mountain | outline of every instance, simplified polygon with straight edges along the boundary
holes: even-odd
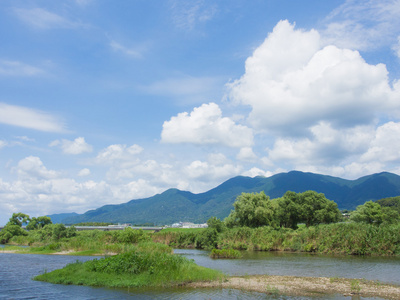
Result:
[[[400,176],[386,172],[370,175],[354,180],[348,180],[336,177],[296,171],[281,173],[267,178],[263,177],[255,177],[255,178],[240,176],[230,179],[215,188],[203,193],[196,194],[176,189],[170,189],[149,198],[134,200],[118,205],[106,205],[97,209],[88,211],[84,214],[64,217],[61,221],[67,224],[72,224],[82,222],[105,222],[138,224],[149,222],[160,225],[173,223],[179,221],[189,221],[198,223],[207,221],[210,217],[215,216],[222,219],[228,216],[233,207],[232,205],[238,195],[244,192],[259,192],[263,191],[272,198],[280,197],[289,190],[299,193],[309,190],[313,190],[324,194],[329,199],[335,201],[340,209],[353,209],[369,200],[376,200],[400,195]]]

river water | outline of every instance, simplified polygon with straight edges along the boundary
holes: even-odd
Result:
[[[258,293],[247,292],[230,289],[185,289],[181,288],[153,290],[139,290],[111,289],[76,286],[55,285],[31,280],[31,278],[38,274],[60,268],[77,260],[84,261],[95,258],[93,257],[46,255],[14,254],[0,253],[0,299],[141,299],[276,299],[299,300],[312,299],[308,297],[280,297]],[[213,260],[208,257],[208,252],[199,250],[176,249],[175,253],[194,259],[197,264],[221,270],[230,275],[262,274],[275,275],[314,276],[363,278],[385,282],[400,284],[400,258],[394,258],[352,257],[298,254],[296,253],[244,252],[244,258],[237,260]],[[336,295],[323,297],[319,296],[313,299],[377,299],[379,298],[365,298]]]

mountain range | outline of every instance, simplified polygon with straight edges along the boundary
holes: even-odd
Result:
[[[297,171],[290,172],[277,174],[270,177],[253,177],[237,176],[206,192],[197,194],[172,188],[160,194],[147,198],[132,200],[126,203],[115,205],[106,205],[82,214],[70,213],[50,215],[54,223],[73,224],[83,222],[96,222],[129,223],[135,224],[152,223],[159,225],[170,224],[181,221],[200,223],[206,222],[210,217],[215,216],[222,219],[228,216],[233,207],[236,197],[243,192],[259,192],[264,191],[271,199],[280,197],[287,191],[301,192],[312,190],[325,194],[326,198],[333,200],[338,204],[339,209],[345,209],[352,210],[370,200],[377,200],[387,197],[400,196],[400,176],[386,172],[365,176],[355,180],[348,180],[336,177]]]

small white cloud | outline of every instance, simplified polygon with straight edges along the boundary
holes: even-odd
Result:
[[[83,168],[85,169],[80,170],[78,174],[78,176],[83,177],[88,176],[92,173],[91,172],[88,168]]]
[[[110,43],[110,47],[115,51],[134,58],[141,58],[142,56],[142,54],[138,51],[135,49],[126,47],[119,43],[113,40]]]
[[[257,157],[253,151],[251,147],[244,147],[242,148],[241,148],[236,158],[243,161],[249,161],[251,162],[256,160],[257,158]]]
[[[96,162],[99,163],[113,164],[117,161],[127,161],[134,160],[138,154],[140,154],[143,150],[143,148],[135,144],[131,146],[124,145],[120,144],[115,144],[107,147],[99,152],[96,158]]]
[[[242,173],[243,176],[254,177],[258,176],[269,177],[273,175],[273,173],[269,171],[265,171],[255,167],[254,167],[249,170]]]
[[[20,178],[29,179],[54,179],[59,175],[58,172],[52,170],[48,170],[44,165],[40,158],[33,156],[29,156],[19,161],[17,167],[14,169]]]
[[[0,149],[1,149],[7,145],[7,142],[2,140],[0,140]]]
[[[218,10],[217,5],[209,5],[201,0],[193,0],[189,2],[182,0],[170,0],[170,6],[172,14],[172,19],[174,23],[177,28],[189,31],[194,29],[198,23],[204,23],[212,19]]]
[[[0,76],[34,76],[43,74],[46,72],[40,68],[23,63],[19,61],[1,60],[0,61]]]
[[[92,146],[85,142],[85,140],[83,137],[79,137],[72,141],[64,139],[60,140],[62,141],[57,140],[53,141],[48,145],[52,147],[56,146],[60,146],[64,154],[71,154],[75,155],[80,154],[86,152],[92,152],[93,148]]]
[[[41,8],[25,9],[20,8],[16,8],[14,11],[18,18],[29,25],[36,28],[41,29],[64,28],[77,28],[82,26],[83,24],[79,22],[74,22],[54,13]]]
[[[198,180],[203,181],[210,181],[210,179],[223,179],[221,178],[227,179],[236,175],[240,173],[240,167],[234,165],[229,163],[220,165],[214,165],[208,162],[204,161],[198,160],[194,161],[184,168],[184,172],[189,178]]]
[[[221,86],[223,86],[227,79],[220,77],[204,77],[182,76],[177,76],[157,81],[145,86],[140,87],[140,89],[149,94],[160,95],[164,97],[166,96],[178,102],[188,104],[203,103],[205,98],[206,99],[214,98],[222,92]]]
[[[32,129],[41,131],[50,132],[66,132],[65,126],[60,120],[60,118],[52,115],[46,112],[41,111],[21,106],[11,105],[4,103],[0,103],[0,123]]]
[[[35,139],[27,137],[28,136],[16,136],[16,138],[22,141],[29,142],[35,142]]]
[[[253,133],[251,129],[245,126],[236,124],[230,118],[222,117],[222,113],[218,105],[214,103],[208,103],[196,108],[189,114],[187,112],[181,113],[167,121],[164,122],[161,136],[162,142],[169,143],[189,143],[201,145],[204,144],[219,144],[231,147],[244,147],[253,145]]]

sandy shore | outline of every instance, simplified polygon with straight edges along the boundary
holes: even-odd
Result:
[[[230,288],[265,293],[267,294],[295,296],[317,296],[323,294],[340,294],[348,296],[357,295],[368,297],[380,297],[388,299],[400,299],[400,286],[390,285],[381,283],[374,281],[368,281],[364,279],[351,279],[337,278],[315,277],[272,276],[260,275],[254,276],[230,277],[223,281],[191,283],[187,286],[198,288],[204,287],[211,288],[209,287]]]

